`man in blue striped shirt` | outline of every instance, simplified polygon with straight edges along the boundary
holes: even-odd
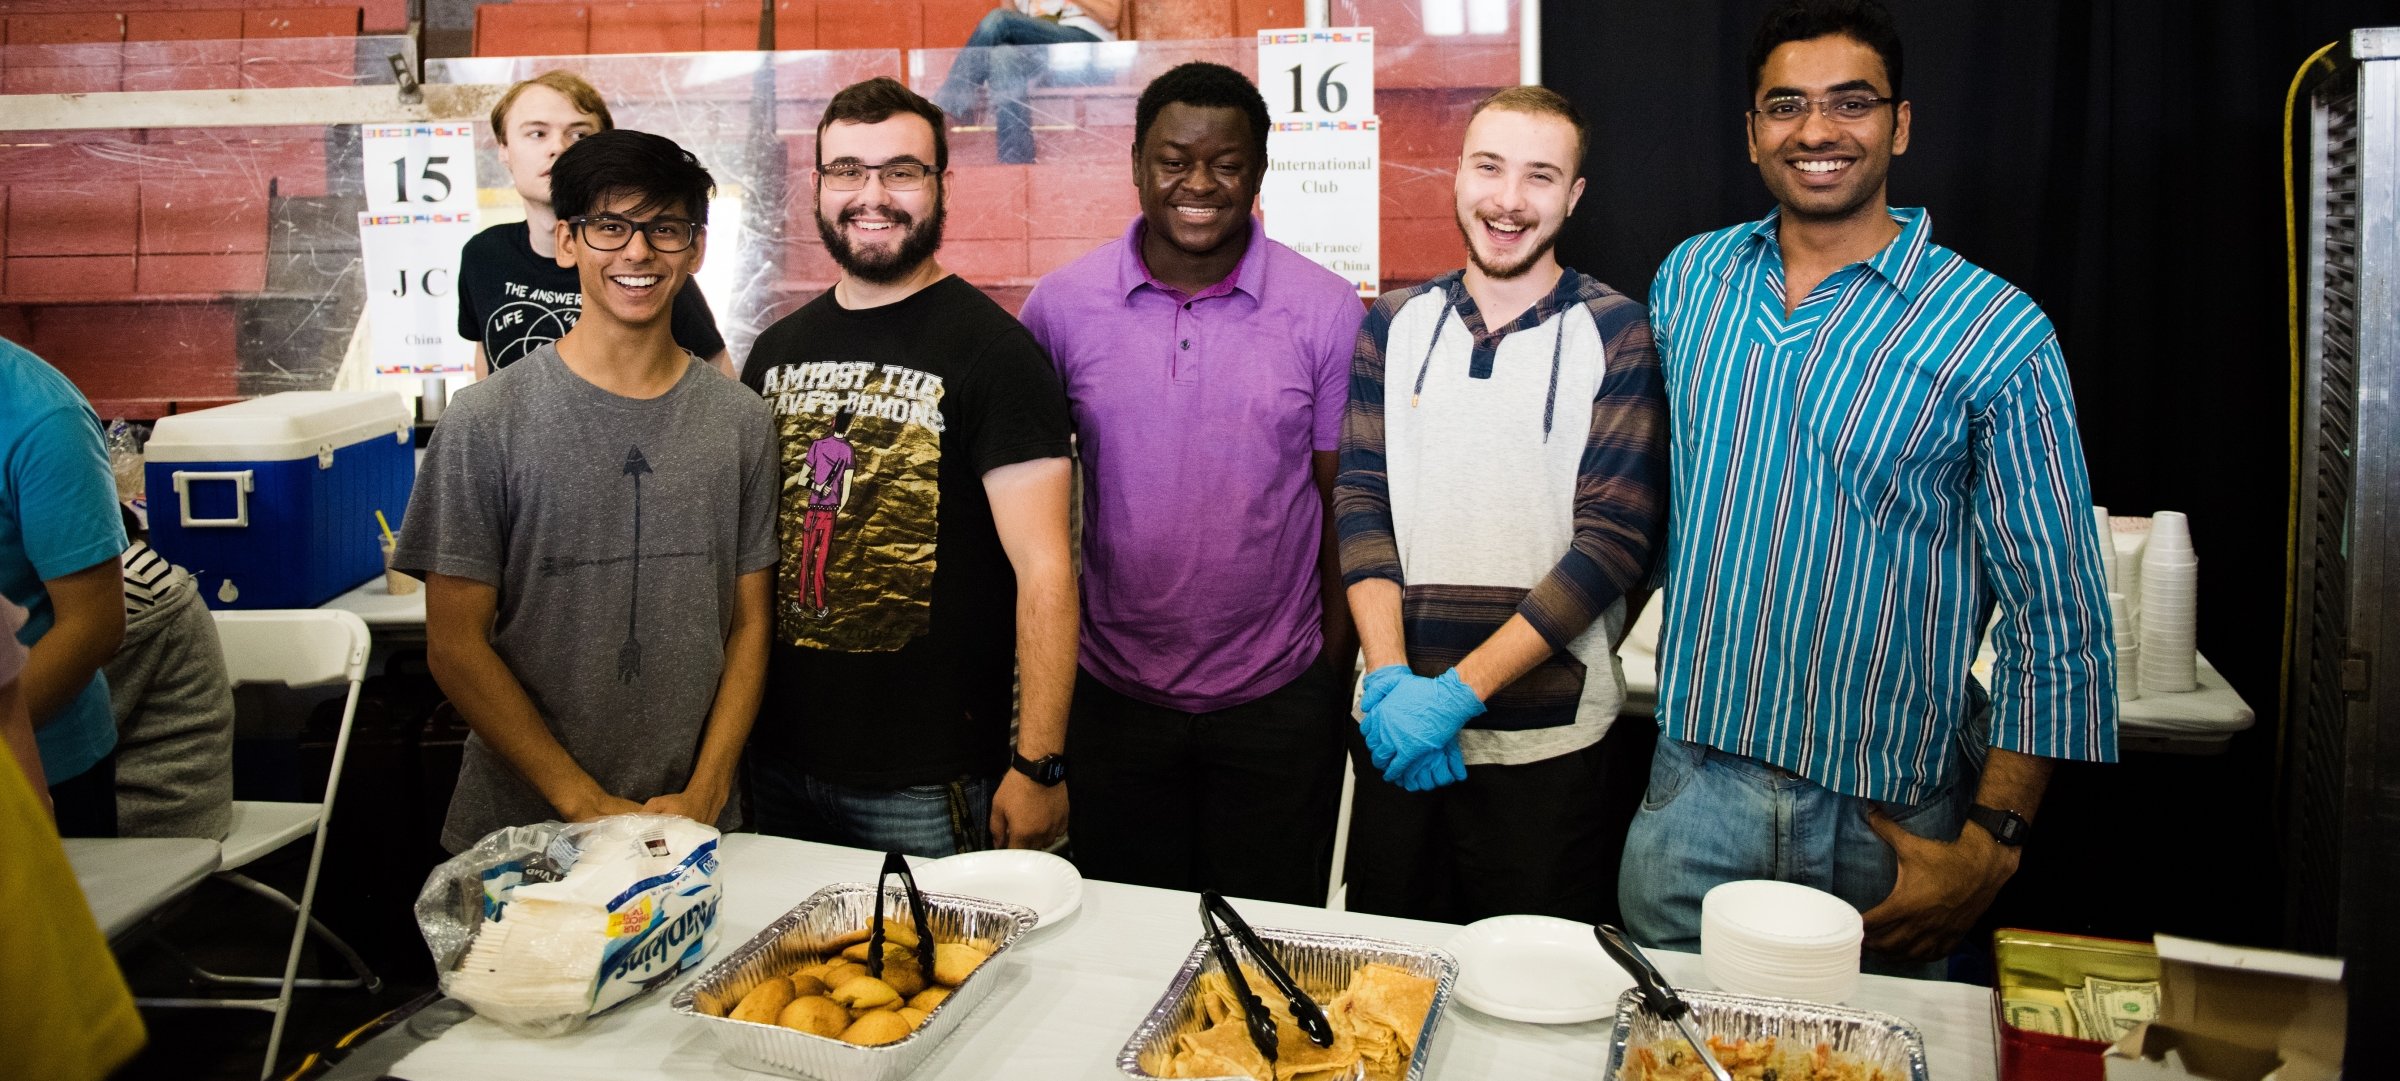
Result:
[[[1779,207],[1763,220],[1694,237],[1671,254],[1651,289],[1652,320],[1668,386],[1672,424],[1672,493],[1658,714],[1663,736],[1624,856],[1621,902],[1636,938],[1663,948],[1697,948],[1702,895],[1724,881],[1769,877],[1827,889],[1864,910],[1868,968],[1929,975],[2009,879],[2055,760],[2113,760],[2117,701],[2105,584],[2065,365],[2051,327],[2029,297],[1932,242],[1924,210],[1887,207],[1885,174],[1910,137],[1897,32],[1875,0],[1791,0],[1768,15],[1750,51],[1749,151]],[[1995,664],[1987,696],[1968,671],[1994,610]]]

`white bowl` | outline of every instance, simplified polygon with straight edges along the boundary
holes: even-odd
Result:
[[[1703,896],[1703,923],[1713,914],[1721,925],[1753,939],[1803,946],[1855,938],[1864,933],[1860,911],[1834,895],[1802,885],[1770,880],[1745,880],[1719,884]]]

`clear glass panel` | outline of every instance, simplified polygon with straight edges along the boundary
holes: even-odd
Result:
[[[693,153],[714,176],[718,188],[710,209],[707,259],[697,277],[735,360],[746,357],[750,343],[764,327],[831,285],[837,272],[817,241],[810,184],[815,124],[830,97],[843,86],[879,75],[900,75],[903,61],[900,50],[693,53],[649,56],[467,58],[428,61],[427,82],[506,85],[552,69],[576,72],[603,92],[617,126],[665,135]],[[522,220],[522,208],[485,121],[478,121],[482,219],[485,224]]]
[[[105,416],[146,418],[263,393],[328,386],[348,344],[365,296],[358,270],[356,212],[364,208],[355,128],[265,125],[195,129],[0,132],[0,188],[7,202],[0,268],[0,334],[35,351],[69,374]],[[391,84],[387,54],[414,55],[406,37],[165,42],[0,48],[0,82],[11,94]]]
[[[111,415],[145,417],[243,396],[332,385],[364,306],[355,215],[365,208],[355,128],[263,124],[257,127],[1,133],[0,335],[25,343],[67,371]],[[952,49],[445,59],[426,63],[427,82],[502,85],[557,67],[584,74],[605,92],[619,125],[667,134],[697,154],[719,181],[702,284],[737,360],[762,328],[830,285],[838,274],[811,225],[814,126],[831,94],[854,81],[889,73],[938,98],[969,50]],[[1014,308],[1037,279],[1123,232],[1138,211],[1128,165],[1136,100],[1151,79],[1185,60],[1215,60],[1256,76],[1251,37],[1043,46],[985,58],[1004,93],[969,94],[948,133],[954,174],[943,262]],[[1461,264],[1449,183],[1468,109],[1482,94],[1517,81],[1517,0],[1334,0],[1333,23],[1378,27],[1377,102],[1382,119],[1382,252],[1386,287],[1411,283]],[[0,48],[0,89],[15,93],[389,83],[385,55],[409,49],[406,38],[353,38]],[[482,123],[477,171],[484,222],[512,221],[523,211]],[[1215,34],[1295,22],[1244,7]]]
[[[1136,102],[1146,84],[1177,64],[1202,60],[1225,64],[1256,78],[1254,41],[1247,38],[1172,42],[1119,42],[991,49],[921,49],[910,53],[912,89],[938,101],[970,103],[956,114],[948,138],[953,177],[943,264],[985,288],[1013,310],[1039,278],[1126,231],[1139,209],[1130,171]],[[980,62],[989,82],[979,97],[971,77]]]

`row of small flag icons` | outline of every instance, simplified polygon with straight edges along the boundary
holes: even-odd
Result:
[[[412,224],[473,224],[476,219],[475,212],[469,212],[366,215],[361,215],[361,225],[378,226]]]
[[[1336,131],[1379,131],[1380,117],[1370,117],[1358,120],[1283,121],[1271,125],[1270,132],[1285,133]]]
[[[1374,39],[1372,27],[1352,30],[1296,31],[1260,31],[1258,35],[1259,45],[1286,45],[1316,43],[1351,44],[1372,44]]]

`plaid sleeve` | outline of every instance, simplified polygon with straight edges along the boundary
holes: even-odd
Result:
[[[1586,302],[1601,338],[1606,373],[1591,406],[1589,432],[1578,475],[1572,544],[1556,565],[1528,594],[1517,611],[1555,647],[1563,648],[1607,608],[1646,580],[1666,530],[1669,436],[1664,382],[1643,306],[1620,294],[1610,293]]]
[[[1344,584],[1376,578],[1405,582],[1394,535],[1387,479],[1384,408],[1384,353],[1393,319],[1406,302],[1420,292],[1422,287],[1383,295],[1366,315],[1357,334],[1339,449],[1339,470],[1333,500]]]

